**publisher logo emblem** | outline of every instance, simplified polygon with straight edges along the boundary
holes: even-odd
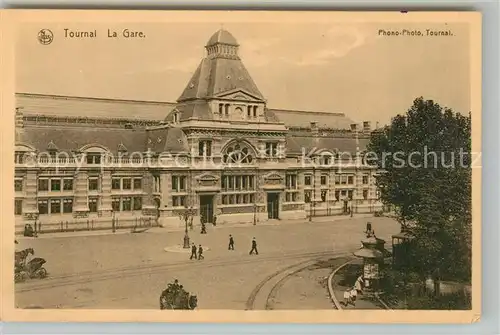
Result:
[[[43,45],[48,45],[52,43],[54,37],[52,31],[48,29],[43,29],[39,31],[38,36],[38,41]]]

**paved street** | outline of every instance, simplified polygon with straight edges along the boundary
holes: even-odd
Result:
[[[182,243],[183,232],[149,232],[137,234],[128,234],[20,240],[19,248],[34,247],[37,256],[46,258],[50,279],[34,280],[16,285],[16,302],[18,306],[37,305],[46,308],[158,308],[158,296],[168,281],[178,278],[187,290],[198,295],[199,308],[210,308],[243,309],[250,293],[268,275],[288,266],[310,258],[323,257],[359,248],[367,219],[345,219],[333,222],[295,223],[282,223],[277,225],[238,227],[211,227],[207,235],[200,235],[198,230],[189,231],[193,242],[209,248],[203,261],[189,261],[189,254],[163,251],[165,247]],[[390,245],[390,235],[400,230],[398,224],[389,218],[370,218],[378,236],[385,239]],[[257,238],[259,255],[248,256],[252,236]],[[227,251],[228,234],[234,235],[236,251]],[[286,308],[281,301],[278,308]],[[322,271],[321,276],[326,276],[327,271]],[[325,301],[318,308],[325,305]]]

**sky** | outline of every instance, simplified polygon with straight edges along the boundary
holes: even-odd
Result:
[[[266,97],[268,107],[275,108],[346,113],[353,120],[386,123],[396,114],[405,113],[415,98],[421,96],[465,114],[470,110],[470,66],[469,31],[467,25],[462,23],[436,24],[413,24],[347,23],[236,23],[232,22],[196,23],[166,23],[140,24],[45,24],[54,34],[54,40],[49,46],[38,43],[37,36],[41,26],[36,24],[26,24],[19,31],[16,48],[16,92],[174,102],[179,97],[205,53],[204,46],[212,34],[222,27],[232,33],[240,45],[239,55],[262,93]],[[379,29],[404,29],[413,30],[450,29],[454,35],[434,37],[380,36]],[[64,38],[64,27],[73,30],[97,30],[97,38],[84,40]],[[147,37],[131,39],[107,37],[109,29],[119,33],[125,28],[143,32]]]

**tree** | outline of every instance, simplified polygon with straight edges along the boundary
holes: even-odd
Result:
[[[421,97],[414,100],[413,104],[405,115],[396,115],[389,126],[374,132],[367,149],[367,163],[376,165],[381,171],[376,180],[383,203],[393,205],[398,220],[404,228],[413,235],[411,250],[412,267],[423,276],[433,272],[437,280],[443,276],[470,281],[471,273],[471,123],[470,113],[466,116],[454,112],[450,109],[443,108],[432,100],[425,100]]]

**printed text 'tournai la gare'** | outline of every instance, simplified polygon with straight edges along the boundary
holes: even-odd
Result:
[[[119,30],[109,29],[109,28],[104,31],[100,31],[96,29],[92,30],[79,30],[64,28],[64,37],[74,39],[90,39],[102,37],[107,38],[146,38],[146,35],[143,31],[126,28]]]

